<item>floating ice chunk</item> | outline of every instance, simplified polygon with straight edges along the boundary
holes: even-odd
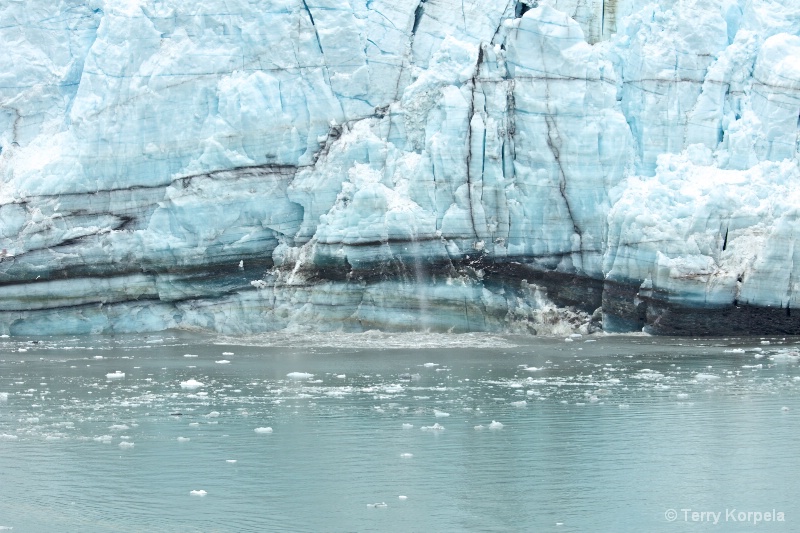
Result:
[[[198,381],[194,379],[189,379],[189,380],[181,382],[180,385],[181,388],[187,390],[195,390],[205,386],[204,383]]]
[[[93,359],[97,360],[101,360],[105,358],[104,357],[100,355],[96,355],[98,356],[94,356]]]
[[[389,506],[384,502],[379,502],[381,503],[377,503],[367,504],[368,509],[369,508],[385,508]]]
[[[216,411],[213,411],[203,416],[207,417],[205,418],[216,418],[220,416],[220,413]]]
[[[703,373],[698,373],[695,377],[696,382],[697,381],[712,381],[720,379],[720,377],[716,375]]]
[[[790,407],[785,406],[780,409],[784,412],[791,410],[788,408]]]
[[[287,377],[294,380],[303,380],[313,378],[314,374],[302,372],[292,372],[287,374]]]
[[[450,415],[449,413],[442,411],[434,409],[434,413],[435,417],[439,418],[444,417],[449,417]]]
[[[1,393],[0,394],[0,402],[6,402],[8,401],[9,393],[7,392],[3,392]]]
[[[429,426],[422,426],[421,429],[423,431],[443,431],[445,428],[437,423],[433,424],[435,425]]]
[[[401,453],[400,456],[402,458],[412,458],[413,456],[413,454],[411,453]]]
[[[769,345],[772,343],[768,340],[764,340],[760,342],[760,344],[765,345]]]
[[[398,384],[391,384],[393,385],[388,385],[384,387],[384,392],[391,394],[402,393],[404,390],[403,386]]]
[[[681,399],[681,400],[690,398],[689,397],[689,394],[685,393],[678,393],[676,396],[677,399]]]
[[[527,402],[524,400],[520,400],[522,401],[511,402],[510,405],[514,407],[521,408],[525,407],[527,406]]]
[[[197,422],[192,422],[187,425],[191,426],[199,426],[199,423]]]
[[[413,424],[405,423],[403,423],[402,426],[403,429],[411,429],[414,427]]]
[[[182,357],[189,358],[196,358],[199,356],[195,354],[184,354],[184,356]]]
[[[227,458],[226,463],[233,464],[237,462],[237,460],[233,459],[228,459]]]
[[[473,427],[475,428],[474,429],[479,431],[484,429],[486,428],[482,425],[477,425]]]
[[[225,359],[221,359],[223,360],[218,360],[214,362],[217,364],[230,364],[230,361]]]
[[[745,353],[745,350],[740,348],[734,348],[732,349],[727,349],[722,352],[726,353]]]
[[[136,445],[132,442],[122,441],[124,442],[120,442],[118,446],[122,449],[130,449],[134,447]]]
[[[107,379],[120,379],[125,378],[125,373],[120,371],[116,371],[112,373],[107,373],[106,376]]]
[[[630,407],[629,404],[622,403],[617,406],[621,409],[628,409]]]
[[[527,367],[522,370],[529,372],[534,372],[542,370],[542,368],[533,367],[531,366],[532,367]]]
[[[111,435],[101,435],[103,436],[98,436],[93,438],[94,441],[106,444],[108,444],[112,442],[113,438]]]
[[[255,428],[254,432],[258,434],[271,434],[274,430],[270,427],[257,427],[259,428]]]
[[[13,441],[18,440],[18,436],[17,435],[7,434],[0,434],[0,441]]]
[[[178,437],[177,440],[179,442],[186,442],[190,441],[190,438],[186,437]]]
[[[564,341],[567,342],[574,342],[572,338],[565,338]]]
[[[41,420],[37,417],[29,417],[25,419],[25,422],[33,424],[39,423],[38,422]]]
[[[404,495],[400,495],[399,494],[398,499],[404,501],[408,499],[408,497]]]
[[[127,425],[123,424],[114,424],[116,425],[109,426],[108,430],[109,429],[113,431],[125,431],[131,428]]]
[[[582,334],[578,333],[573,333],[572,335],[571,333],[569,337],[574,339],[578,338],[582,338]]]
[[[233,356],[234,354],[233,352],[229,352],[225,351],[227,352],[222,352],[222,355],[225,356]]]
[[[344,374],[339,374],[334,376],[337,378],[340,379],[345,379],[346,377],[346,375]]]
[[[489,429],[501,429],[505,426],[501,423],[493,420],[489,425]]]
[[[429,368],[438,366],[438,364],[436,363],[428,362],[430,363],[426,363],[422,366]]]
[[[202,497],[207,495],[207,491],[200,489],[202,490],[191,490],[190,493],[191,496],[197,496]]]
[[[756,364],[754,365],[742,365],[742,368],[755,369],[761,369],[763,368],[763,364]]]

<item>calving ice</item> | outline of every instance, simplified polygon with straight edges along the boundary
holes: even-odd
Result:
[[[0,63],[0,334],[135,332],[183,328],[239,333],[307,326],[319,330],[500,331],[565,335],[599,330],[665,333],[800,333],[800,247],[795,246],[800,198],[797,118],[800,112],[800,4],[794,0],[687,0],[642,2],[631,0],[464,0],[457,4],[428,0],[203,0],[32,0],[0,4],[0,41],[14,43]]]
[[[762,522],[785,522],[785,513],[774,509],[763,511],[747,511],[734,508],[729,508],[724,511],[699,511],[688,508],[682,508],[680,510],[684,522],[700,522],[711,523],[715,525],[721,521],[728,522],[737,522],[748,523],[756,525]],[[679,515],[667,512],[667,519],[671,521]]]

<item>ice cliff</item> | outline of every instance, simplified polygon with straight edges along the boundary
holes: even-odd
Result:
[[[794,0],[365,0],[5,0],[0,6],[0,332],[14,334],[147,331],[176,327],[242,332],[284,328],[482,330],[562,333],[571,329],[672,333],[800,333],[800,247],[796,247],[800,204],[798,121],[800,114],[800,4]]]

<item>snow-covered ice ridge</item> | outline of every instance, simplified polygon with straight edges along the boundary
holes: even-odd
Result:
[[[657,333],[800,332],[796,235],[800,199],[798,141],[800,106],[800,4],[794,0],[542,0],[535,2],[492,0],[138,0],[32,1],[0,4],[0,41],[6,45],[0,60],[0,332],[14,334],[144,331],[178,327],[252,333],[303,324],[322,330],[410,329],[553,332],[593,329],[600,321],[610,331],[642,329]]]

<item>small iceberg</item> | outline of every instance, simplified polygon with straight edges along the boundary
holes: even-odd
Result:
[[[197,496],[202,497],[207,495],[207,491],[203,490],[191,490],[190,493],[191,496]]]
[[[214,362],[217,364],[230,364],[230,361],[225,359],[221,359],[223,360],[218,360]]]
[[[489,429],[500,430],[498,429],[503,429],[504,425],[501,423],[493,420],[489,425]]]
[[[411,453],[401,453],[400,456],[402,458],[412,458],[413,456],[413,454]]]
[[[449,417],[450,415],[449,413],[442,411],[434,409],[434,413],[435,417],[439,418],[444,417]]]
[[[130,442],[124,441],[119,443],[119,447],[122,449],[130,449],[134,447],[136,445],[132,442]]]
[[[311,379],[314,375],[314,374],[302,372],[291,372],[287,374],[288,379],[299,380]]]
[[[384,502],[379,502],[381,503],[377,503],[367,504],[368,509],[369,508],[385,508],[389,506]]]
[[[106,376],[107,379],[120,379],[125,378],[125,373],[120,371],[116,371],[112,373],[107,373]]]
[[[436,422],[434,425],[430,426],[422,426],[421,429],[423,431],[443,431],[445,428]]]
[[[199,356],[195,354],[184,354],[184,356],[182,357],[189,358],[196,358]]]
[[[270,427],[257,427],[259,428],[255,428],[254,432],[257,434],[269,434],[273,433],[273,429]]]
[[[190,438],[186,437],[178,437],[177,440],[179,442],[186,442],[190,441]]]
[[[189,380],[181,382],[180,385],[181,388],[187,390],[195,390],[205,386],[204,383],[198,381],[194,379],[189,379]]]

